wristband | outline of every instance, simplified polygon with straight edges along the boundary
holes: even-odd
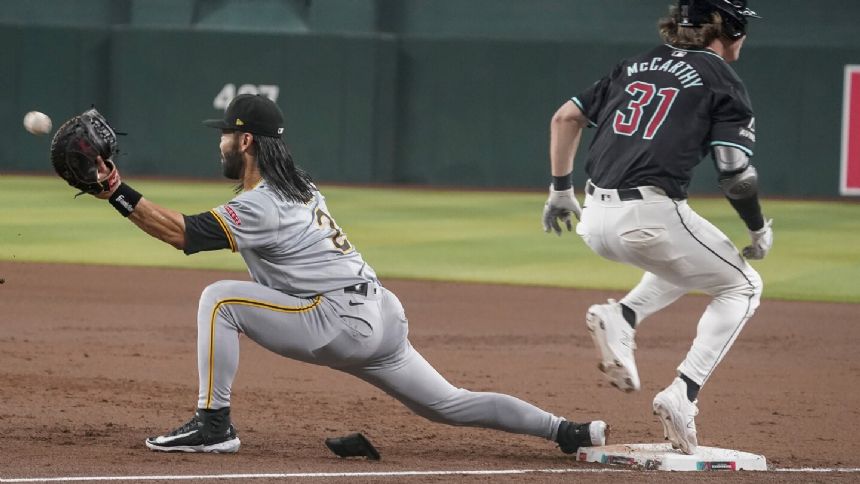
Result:
[[[559,191],[570,189],[572,186],[572,172],[566,175],[560,176],[553,176],[552,182],[554,190]]]
[[[130,186],[123,182],[117,188],[108,200],[109,202],[122,216],[127,217],[132,213],[142,197],[142,195],[136,191]]]

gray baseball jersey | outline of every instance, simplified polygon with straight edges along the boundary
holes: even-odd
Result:
[[[231,250],[242,255],[254,281],[267,287],[298,296],[311,296],[362,283],[376,280],[376,274],[349,242],[330,214],[323,195],[317,190],[312,200],[305,204],[283,201],[262,181],[253,189],[239,195],[229,202],[212,210],[227,235]]]
[[[373,271],[336,223],[318,190],[306,204],[285,201],[262,182],[253,189],[208,212],[186,217],[186,253],[227,248],[242,254],[254,281],[219,281],[208,286],[201,295],[198,313],[198,359],[199,381],[198,409],[219,409],[230,405],[231,386],[238,367],[240,333],[277,354],[301,361],[335,368],[363,379],[390,394],[419,415],[446,424],[486,427],[555,440],[562,419],[515,397],[498,393],[474,392],[451,385],[408,342],[408,323],[399,298],[379,284]]]

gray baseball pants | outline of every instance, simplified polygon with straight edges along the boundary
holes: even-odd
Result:
[[[238,368],[239,354],[238,334],[243,333],[262,346],[280,355],[304,362],[327,366],[356,376],[374,385],[400,401],[415,413],[433,421],[453,425],[489,428],[553,440],[562,419],[517,398],[503,394],[471,391],[453,386],[430,365],[408,342],[408,324],[403,307],[395,295],[380,285],[371,282],[366,294],[335,291],[311,298],[295,297],[253,282],[228,280],[217,282],[207,287],[201,296],[198,313],[198,334],[199,408],[216,409],[230,405],[231,386]]]

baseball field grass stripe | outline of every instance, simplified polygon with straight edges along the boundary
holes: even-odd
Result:
[[[214,210],[210,210],[210,212],[215,218],[218,223],[221,227],[225,234],[228,240],[230,246],[231,252],[236,252],[236,246],[235,241],[231,232],[224,221],[218,213]]]
[[[212,311],[210,319],[208,383],[207,396],[205,408],[209,409],[211,404],[214,382],[214,377],[215,323],[217,314],[222,306],[233,304],[255,307],[281,312],[294,313],[303,312],[312,310],[319,305],[322,297],[318,296],[313,299],[312,303],[305,306],[281,306],[266,302],[243,298],[234,298],[221,300],[216,303]]]
[[[328,204],[351,241],[384,280],[394,278],[622,290],[628,289],[641,278],[639,271],[600,259],[572,231],[560,237],[543,233],[539,220],[546,195],[543,186],[529,193],[323,186]],[[8,261],[56,262],[232,270],[247,272],[242,259],[224,250],[199,253],[190,258],[152,238],[141,235],[138,228],[119,217],[106,202],[83,196],[73,200],[74,190],[52,177],[0,175],[0,205],[4,209],[0,224],[0,259]],[[763,198],[764,215],[774,219],[775,246],[764,260],[751,262],[764,279],[764,298],[860,303],[860,247],[860,202],[773,200]],[[194,182],[131,180],[149,199],[185,213],[199,213],[218,206],[232,194],[230,185],[222,182]],[[688,203],[702,216],[716,225],[739,247],[749,244],[747,229],[723,197],[693,198]]]

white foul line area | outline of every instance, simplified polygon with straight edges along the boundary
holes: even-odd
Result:
[[[481,476],[504,475],[545,474],[567,474],[622,473],[632,473],[637,471],[629,469],[605,468],[568,468],[566,469],[511,469],[489,470],[453,470],[419,471],[363,472],[325,472],[291,473],[233,474],[199,475],[154,475],[132,476],[80,476],[25,478],[0,478],[0,483],[74,482],[95,481],[148,481],[234,479],[246,479],[333,478],[402,478],[428,476]],[[860,473],[860,468],[774,468],[767,472],[814,473]]]
[[[134,476],[94,476],[34,478],[0,478],[0,483],[68,482],[83,481],[122,481],[175,480],[226,479],[261,479],[310,478],[365,478],[372,477],[391,478],[458,475],[464,476],[515,475],[543,473],[552,474],[577,473],[590,473],[633,472],[627,469],[607,469],[583,468],[581,469],[513,469],[491,470],[458,470],[412,471],[368,472],[324,472],[290,473],[240,474],[190,475]]]

